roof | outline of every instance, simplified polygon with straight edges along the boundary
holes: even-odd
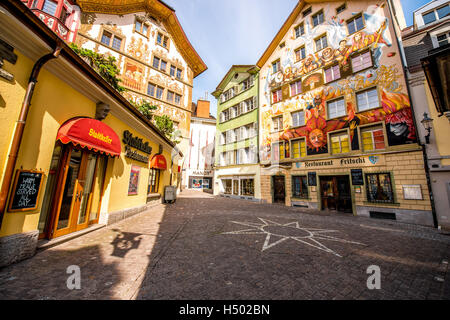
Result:
[[[175,10],[160,0],[110,0],[106,1],[102,0],[77,0],[77,2],[83,12],[90,12],[95,13],[120,15],[141,12],[146,12],[150,14],[164,22],[168,32],[169,32],[181,53],[193,71],[195,78],[206,70],[207,70],[207,67],[188,39],[175,13]]]
[[[139,111],[123,96],[105,80],[89,65],[79,56],[55,33],[24,4],[20,1],[16,0],[4,0],[0,2],[0,6],[4,7],[16,18],[38,37],[47,44],[50,48],[61,47],[60,56],[66,60],[84,76],[93,82],[109,96],[134,116],[138,118],[141,122],[154,131],[156,135],[172,147],[176,148],[176,144],[169,139],[148,119]],[[181,152],[178,153],[183,156]]]
[[[212,93],[212,95],[216,97],[220,95],[231,79],[234,75],[236,73],[240,72],[244,72],[255,73],[259,71],[259,67],[258,69],[256,65],[233,65],[226,74],[219,84],[216,89],[217,90]]]
[[[299,15],[308,4],[325,2],[320,0],[299,0],[299,1],[289,16],[271,42],[261,57],[258,61],[256,65],[261,69],[276,49],[278,45],[282,40],[288,31]],[[329,0],[326,2],[344,2],[341,0]]]

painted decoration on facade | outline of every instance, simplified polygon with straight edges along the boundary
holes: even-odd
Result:
[[[129,59],[126,59],[124,64],[123,83],[124,86],[129,88],[133,90],[140,91],[142,90],[142,84],[144,76],[144,67]]]
[[[261,161],[271,160],[272,143],[279,141],[287,141],[297,138],[305,137],[307,156],[329,153],[328,133],[341,129],[347,129],[350,137],[350,150],[360,150],[357,127],[372,123],[385,123],[388,146],[393,146],[417,142],[415,132],[409,98],[400,82],[402,80],[401,67],[397,68],[394,62],[389,63],[389,58],[394,57],[395,51],[383,55],[383,50],[392,46],[388,26],[388,20],[382,13],[383,7],[370,6],[361,16],[364,20],[365,27],[347,37],[347,24],[333,16],[327,24],[312,28],[305,19],[305,46],[308,52],[313,52],[314,43],[326,29],[329,46],[318,52],[307,55],[304,59],[297,61],[296,53],[287,46],[281,57],[281,71],[273,73],[271,64],[262,70],[266,104],[261,106],[261,116],[262,144],[260,148]],[[276,104],[271,104],[271,92],[294,84],[296,79],[301,80],[301,94],[295,95],[291,96]],[[290,118],[293,111],[303,111],[305,122],[303,126],[292,128]],[[358,99],[362,99],[360,94],[369,91],[374,102],[362,110],[358,110]],[[327,103],[339,100],[344,111],[332,117],[328,114]],[[272,119],[283,114],[283,129],[272,133]],[[358,14],[353,15],[358,19]]]

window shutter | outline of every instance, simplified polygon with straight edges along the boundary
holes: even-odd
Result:
[[[253,109],[258,108],[257,103],[257,96],[254,96],[253,99],[253,103],[254,107],[252,108],[255,108]]]

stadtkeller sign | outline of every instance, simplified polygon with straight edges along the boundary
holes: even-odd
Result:
[[[343,168],[354,168],[367,167],[380,166],[385,164],[385,160],[384,156],[378,155],[371,155],[373,156],[353,157],[312,161],[297,162],[293,164],[293,169],[316,169]]]
[[[135,148],[149,155],[150,155],[153,149],[149,146],[149,142],[143,142],[143,139],[134,136],[127,130],[123,132],[123,138],[122,142],[125,144],[125,156],[131,159],[148,164],[149,162],[149,157],[146,155],[141,155],[136,151],[131,149],[131,147]]]

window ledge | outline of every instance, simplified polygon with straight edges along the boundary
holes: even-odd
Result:
[[[161,198],[161,195],[158,193],[151,193],[147,195],[147,200],[157,200]]]
[[[399,203],[388,203],[374,202],[364,201],[363,204],[365,205],[385,207],[399,207],[402,205]]]

